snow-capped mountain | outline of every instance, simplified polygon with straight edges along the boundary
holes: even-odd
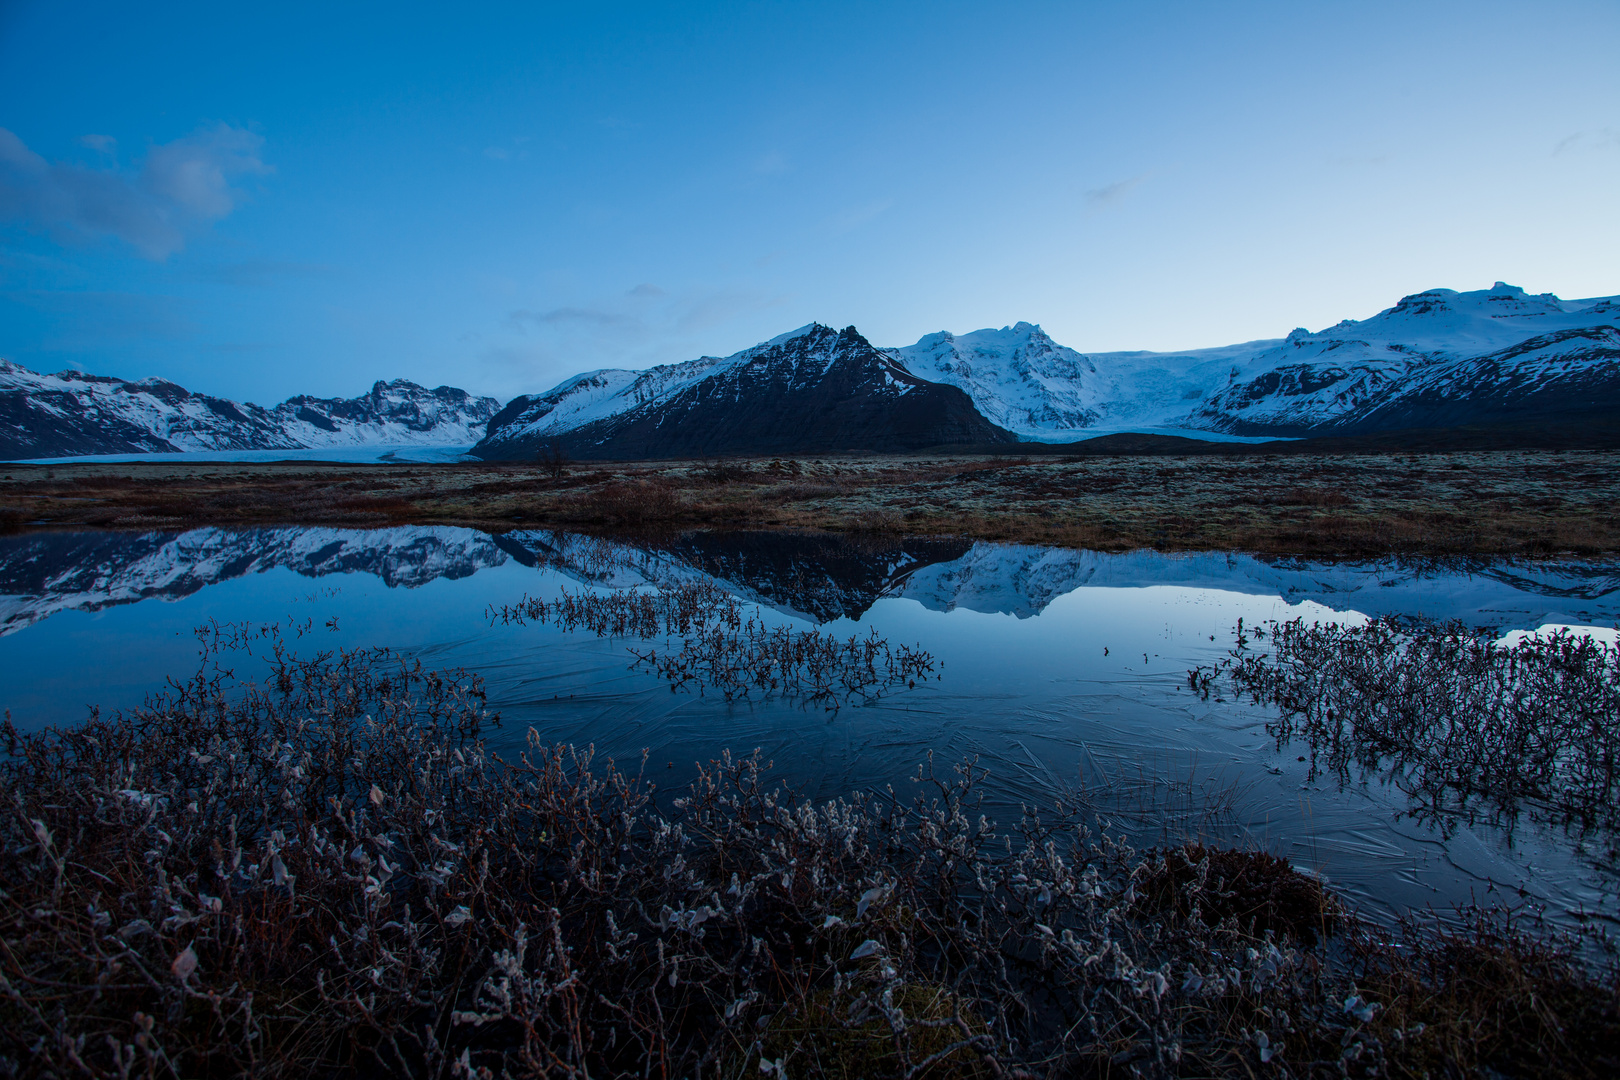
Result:
[[[1025,439],[1049,440],[1131,429],[1177,429],[1247,435],[1299,436],[1536,420],[1567,413],[1595,413],[1620,407],[1620,297],[1565,301],[1551,294],[1532,295],[1500,281],[1490,290],[1461,293],[1444,289],[1415,294],[1365,321],[1346,320],[1317,334],[1299,328],[1285,338],[1179,353],[1138,352],[1081,354],[1053,342],[1038,326],[1027,324],[960,335],[932,334],[910,347],[886,350],[912,373],[963,388],[983,415]]]
[[[546,394],[515,399],[489,422],[487,437],[472,452],[488,459],[528,458],[557,438],[571,456],[582,458],[660,458],[725,453],[812,453],[844,450],[897,451],[949,444],[1011,442],[1012,437],[979,414],[968,396],[958,388],[919,378],[891,356],[874,348],[852,326],[841,331],[813,324],[723,359],[706,358],[641,372],[602,370],[575,377]]]
[[[812,324],[726,358],[707,357],[641,371],[600,369],[572,377],[545,394],[520,396],[505,405],[448,387],[429,390],[400,379],[353,399],[295,397],[271,409],[203,395],[157,379],[137,382],[73,373],[46,376],[0,360],[0,459],[86,454],[408,445],[474,447],[487,459],[527,459],[556,443],[572,458],[597,459],[908,450],[1021,440],[1063,442],[1124,430],[1273,438],[1509,424],[1615,425],[1620,413],[1620,296],[1565,301],[1497,282],[1489,291],[1416,293],[1370,318],[1280,338],[1177,353],[1122,352],[1083,354],[1056,342],[1029,322],[957,335],[935,332],[904,348],[876,349],[855,330]]]
[[[962,388],[985,418],[1019,435],[1090,428],[1102,419],[1120,389],[1098,369],[1092,359],[1054,342],[1038,325],[1019,321],[1015,326],[981,330],[957,336],[944,331],[926,336],[911,347],[884,350],[917,376]]]
[[[407,380],[377,381],[369,393],[352,399],[296,396],[271,409],[190,392],[176,384],[153,378],[136,382],[71,372],[45,376],[10,362],[0,361],[0,459],[115,453],[314,448],[377,445],[470,445],[483,437],[486,423],[500,408],[495,398],[476,398],[459,389],[443,386],[429,390]]]
[[[963,334],[935,333],[903,348],[873,349],[852,327],[839,334],[817,323],[724,359],[711,357],[640,371],[603,369],[576,376],[543,395],[518,397],[492,419],[488,438],[473,452],[491,458],[527,457],[555,439],[572,455],[587,458],[663,457],[715,453],[803,453],[842,449],[888,450],[1005,440],[1068,441],[1118,431],[1176,431],[1192,434],[1286,437],[1620,416],[1620,297],[1565,301],[1498,282],[1490,291],[1417,293],[1367,320],[1347,320],[1315,334],[1301,328],[1282,338],[1176,353],[1123,352],[1084,354],[1059,344],[1031,322]],[[961,390],[978,416],[967,416],[946,389]]]

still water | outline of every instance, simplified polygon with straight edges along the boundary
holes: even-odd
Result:
[[[1474,901],[1544,901],[1554,913],[1617,917],[1620,876],[1598,842],[1589,848],[1555,831],[1460,826],[1448,836],[1407,816],[1403,795],[1378,781],[1341,788],[1331,777],[1308,781],[1301,746],[1280,746],[1265,732],[1268,710],[1235,700],[1201,700],[1187,689],[1187,670],[1226,654],[1238,625],[1290,618],[1353,620],[1393,614],[1458,619],[1512,633],[1556,624],[1610,630],[1620,618],[1620,566],[1591,564],[1320,562],[1232,555],[1107,554],[950,540],[892,541],[758,533],[697,534],[662,542],[616,543],[536,530],[493,535],[442,526],[368,531],[296,528],[134,534],[52,533],[0,539],[0,704],[22,730],[81,721],[90,708],[121,709],[197,669],[196,627],[207,622],[275,624],[301,653],[384,644],[436,667],[463,667],[480,673],[503,724],[489,741],[515,754],[531,726],[547,741],[590,745],[625,764],[647,754],[650,777],[666,791],[691,779],[694,762],[758,748],[804,794],[818,799],[891,784],[903,792],[931,751],[940,772],[969,755],[990,768],[993,810],[1050,802],[1059,791],[1079,792],[1140,847],[1191,835],[1274,851],[1326,877],[1367,909],[1386,913]],[[519,598],[710,577],[773,623],[880,636],[933,654],[938,679],[836,709],[782,698],[729,703],[712,695],[672,691],[656,674],[632,665],[627,642],[540,625],[492,625],[487,609]]]

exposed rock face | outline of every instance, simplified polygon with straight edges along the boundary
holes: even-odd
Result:
[[[71,372],[46,375],[0,360],[0,460],[94,454],[308,448],[399,444],[465,446],[478,441],[500,404],[495,398],[476,398],[459,389],[443,386],[430,390],[406,380],[377,381],[369,393],[352,399],[297,396],[272,409],[191,392],[173,383],[154,379],[135,382]]]
[[[852,327],[840,331],[816,323],[725,359],[706,359],[639,372],[596,371],[574,379],[546,395],[515,400],[489,423],[489,436],[472,451],[488,459],[529,458],[557,439],[571,457],[582,459],[645,459],[729,454],[803,454],[843,451],[903,451],[943,445],[1012,442],[1013,436],[984,419],[960,389],[919,378],[890,356],[874,348]]]
[[[134,382],[68,372],[48,377],[0,360],[0,459],[90,454],[404,445],[468,446],[485,459],[527,459],[555,447],[580,460],[905,451],[1028,440],[1064,443],[1120,431],[1216,437],[1356,436],[1421,428],[1539,429],[1583,439],[1613,428],[1620,413],[1620,297],[1565,300],[1498,283],[1490,290],[1416,293],[1372,317],[1268,340],[1176,353],[1077,353],[1028,323],[958,335],[937,332],[901,349],[876,349],[854,330],[813,324],[723,359],[711,356],[641,371],[602,369],[575,376],[545,394],[520,396],[505,405],[444,386],[431,390],[397,379],[354,399],[295,397],[272,409],[201,395],[161,380]]]
[[[1541,422],[1612,416],[1620,399],[1620,303],[1614,297],[1567,301],[1498,283],[1492,289],[1469,292],[1434,290],[1409,296],[1368,320],[1348,320],[1316,333],[1296,329],[1289,337],[1178,353],[1078,353],[1055,343],[1032,323],[956,335],[941,333],[889,353],[918,375],[964,388],[982,414],[1025,439],[1062,440],[1115,431],[1174,430],[1257,436],[1342,435],[1425,427]]]

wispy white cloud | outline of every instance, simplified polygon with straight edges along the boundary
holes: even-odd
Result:
[[[0,220],[24,224],[69,241],[106,236],[122,239],[148,258],[161,260],[182,249],[190,232],[228,215],[244,196],[231,182],[237,177],[271,172],[260,156],[264,138],[243,128],[220,124],[165,144],[152,146],[137,172],[117,167],[95,168],[47,160],[26,146],[16,134],[0,127]],[[108,136],[85,136],[81,143],[111,155],[117,146]]]
[[[1147,180],[1149,174],[1143,173],[1096,188],[1084,191],[1084,197],[1089,206],[1100,207],[1116,204],[1125,198],[1128,194]]]
[[[496,379],[530,391],[580,371],[603,367],[643,367],[649,364],[691,359],[712,348],[712,332],[734,320],[782,303],[785,298],[743,289],[703,288],[669,288],[645,281],[621,293],[585,303],[519,308],[508,313],[506,339],[486,346],[481,355]],[[513,378],[526,368],[528,378]]]
[[[1586,151],[1607,149],[1620,151],[1620,130],[1612,128],[1604,128],[1594,131],[1579,131],[1565,137],[1553,148],[1552,155],[1558,156],[1567,152]]]

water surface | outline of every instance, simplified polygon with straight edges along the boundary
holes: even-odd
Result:
[[[901,792],[931,751],[939,769],[972,754],[992,770],[992,803],[1003,811],[1079,788],[1141,845],[1192,834],[1271,849],[1317,871],[1377,911],[1529,896],[1561,912],[1615,913],[1616,874],[1600,856],[1555,831],[1461,826],[1448,836],[1408,817],[1402,795],[1378,783],[1341,788],[1331,779],[1308,780],[1301,747],[1278,747],[1265,730],[1268,711],[1234,700],[1201,700],[1186,688],[1186,671],[1226,653],[1236,627],[1276,618],[1357,619],[1394,614],[1460,619],[1507,633],[1555,625],[1611,627],[1620,619],[1620,566],[1591,564],[1324,562],[1231,555],[1107,554],[950,540],[890,541],[760,533],[697,534],[661,543],[613,543],[536,530],[493,535],[440,526],[368,530],[293,528],[146,533],[47,533],[0,539],[0,703],[23,729],[81,721],[90,707],[124,708],[197,666],[196,626],[211,621],[275,624],[298,651],[387,644],[437,667],[465,667],[481,673],[504,724],[490,741],[514,753],[531,725],[547,740],[591,745],[624,763],[648,755],[652,778],[666,788],[686,782],[695,762],[759,747],[781,774],[816,799],[894,783]],[[632,667],[627,643],[540,625],[492,626],[486,609],[520,597],[709,576],[756,608],[764,620],[919,645],[939,659],[938,680],[836,709],[784,699],[728,703],[711,695],[672,692],[654,673]]]

